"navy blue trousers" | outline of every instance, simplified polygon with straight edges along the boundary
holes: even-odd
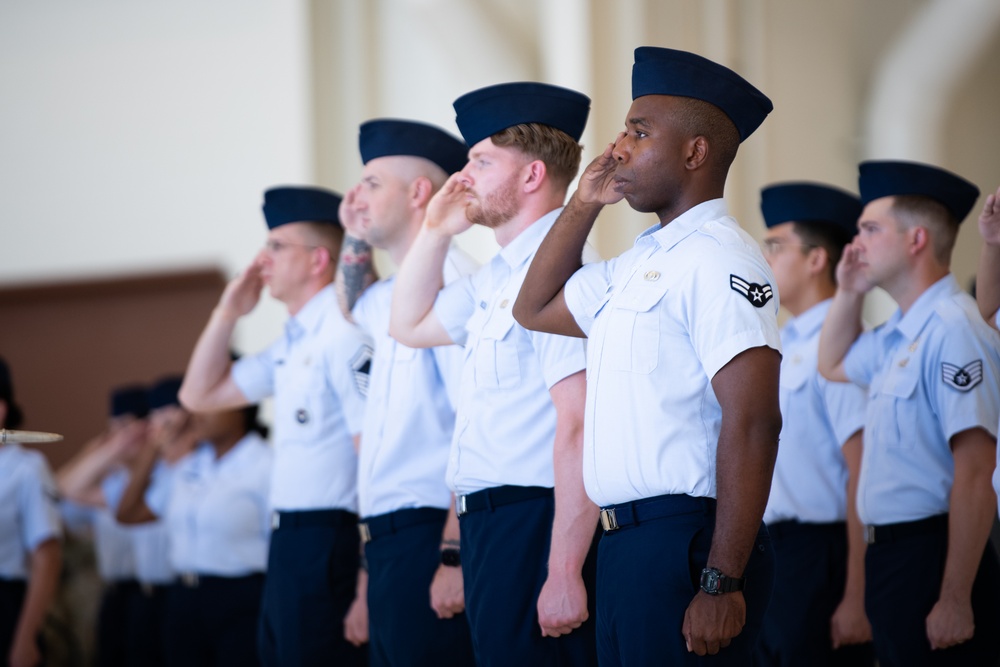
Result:
[[[343,620],[354,598],[360,555],[356,516],[339,510],[282,513],[281,526],[272,532],[261,613],[261,624],[258,638],[261,662],[265,667],[350,666],[367,664],[367,649],[353,647],[343,636]]]
[[[547,575],[547,564],[555,500],[551,495],[466,514],[460,518],[462,563],[468,617],[477,664],[481,667],[570,666],[596,666],[594,627],[596,593],[594,585],[594,560],[598,538],[597,534],[583,570],[588,593],[589,620],[570,634],[558,638],[542,637],[536,608],[538,596]]]
[[[960,666],[964,667],[995,666],[1000,660],[1000,642],[997,637],[1000,626],[1000,568],[994,547],[987,543],[973,586],[972,602],[976,632],[972,640],[948,649],[932,651],[926,633],[926,619],[938,599],[947,553],[947,525],[941,525],[935,531],[869,545],[866,554],[866,609],[872,627],[876,653],[880,667]]]
[[[163,637],[166,648],[166,664],[170,667],[251,667],[258,665],[257,644],[256,638],[264,580],[263,574],[235,578],[201,577],[196,588],[179,583],[173,585],[167,592]]]
[[[0,665],[5,665],[13,642],[13,637],[20,615],[26,591],[26,581],[16,581],[0,580]]]
[[[165,664],[163,636],[163,627],[167,590],[168,586],[144,586],[140,584],[129,591],[126,605],[128,617],[127,622],[126,652],[128,656],[127,664],[148,667],[160,667]]]
[[[746,623],[741,633],[716,655],[700,657],[687,651],[681,629],[686,609],[699,590],[700,572],[706,565],[715,523],[714,503],[705,502],[702,509],[666,517],[646,520],[606,533],[601,541],[598,560],[598,612],[597,641],[601,667],[630,667],[700,665],[750,665],[762,620],[770,598],[774,571],[774,559],[766,529],[762,524],[745,572]]]
[[[123,667],[137,665],[136,656],[129,656],[130,619],[129,608],[139,594],[139,586],[135,579],[108,583],[105,588],[98,611],[97,625],[96,667]]]
[[[423,522],[409,525],[375,537],[364,546],[369,575],[368,596],[370,643],[369,660],[372,667],[434,666],[445,667],[474,667],[471,638],[465,613],[449,619],[439,619],[430,606],[430,585],[440,562],[440,543],[448,511],[428,508],[402,510],[376,518],[389,525],[395,517],[412,517],[418,512]]]
[[[758,665],[772,667],[873,667],[875,663],[872,643],[833,649],[829,622],[843,597],[847,570],[847,536],[845,522],[817,524],[783,521],[768,526],[775,557],[776,576],[770,605],[764,617],[757,649]]]

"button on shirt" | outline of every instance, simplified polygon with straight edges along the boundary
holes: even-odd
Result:
[[[146,493],[145,502],[155,514],[164,518],[171,538],[170,559],[175,571],[232,577],[265,571],[270,533],[270,507],[269,500],[273,457],[271,447],[257,434],[251,431],[219,459],[212,445],[202,444],[171,468],[156,475]]]
[[[827,299],[787,322],[781,330],[782,357],[779,393],[783,422],[770,495],[764,516],[765,523],[787,520],[815,523],[846,521],[846,490],[848,471],[841,449],[844,443],[864,426],[866,403],[865,392],[851,383],[831,382],[819,375],[817,368],[820,330],[832,303]]]
[[[949,498],[954,478],[954,462],[949,442],[954,435],[979,426],[995,438],[1000,410],[1000,352],[1000,336],[982,320],[974,300],[962,290],[951,273],[932,285],[916,300],[904,316],[899,310],[884,325],[859,337],[844,359],[844,370],[851,381],[868,389],[868,405],[857,503],[860,519],[866,524],[878,525],[915,520],[949,512]]]
[[[274,467],[271,490],[272,507],[281,510],[340,509],[357,512],[356,486],[357,462],[352,436],[361,430],[371,357],[370,340],[344,318],[337,304],[333,284],[323,288],[287,323],[285,335],[259,354],[240,358],[232,367],[232,379],[250,403],[255,403],[268,396],[274,396]]]
[[[113,550],[123,537],[130,543],[130,550],[107,554],[109,574],[113,580],[133,578],[144,584],[160,585],[170,583],[174,578],[174,572],[169,559],[170,540],[166,526],[161,520],[137,525],[124,526],[113,519],[129,481],[129,472],[119,467],[102,480],[101,488],[109,509],[107,514],[99,517],[101,534],[109,547]],[[156,469],[163,469],[166,464],[159,462]],[[131,561],[132,574],[128,573]],[[120,530],[124,535],[118,536]]]
[[[586,368],[585,340],[530,331],[516,323],[511,311],[534,253],[562,209],[555,209],[528,227],[474,275],[457,281],[441,290],[433,311],[454,342],[465,347],[455,430],[447,468],[447,482],[455,493],[466,494],[503,485],[554,487],[553,448],[557,415],[548,390],[559,381]]]
[[[725,202],[719,198],[693,207],[665,226],[656,225],[639,235],[633,248],[612,260],[585,266],[573,275],[564,288],[565,302],[580,327],[588,336],[588,374],[584,445],[584,481],[590,499],[603,506],[666,494],[716,497],[716,452],[722,416],[710,379],[740,352],[764,345],[780,350],[775,281],[755,242],[726,213]]]
[[[44,458],[39,452],[25,449],[15,442],[0,447],[0,579],[13,579],[22,580],[28,578],[28,556],[41,544],[47,540],[61,536],[59,514],[55,488],[50,470]]]
[[[409,348],[394,340],[388,332],[394,278],[389,278],[369,287],[356,303],[352,315],[359,327],[373,338],[375,350],[361,443],[358,485],[360,513],[363,517],[379,515],[405,508],[430,507],[448,509],[452,496],[445,483],[445,474],[454,425],[459,380],[464,351],[455,345],[421,349]],[[448,253],[444,269],[445,284],[476,271],[476,262],[454,246]]]

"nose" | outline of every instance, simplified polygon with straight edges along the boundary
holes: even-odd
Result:
[[[467,163],[459,173],[457,178],[458,182],[467,187],[470,187],[473,183],[473,181],[470,172],[470,163]]]
[[[617,141],[612,151],[612,156],[618,163],[625,163],[630,155],[630,147],[628,144],[628,138],[627,135],[622,137],[619,141]]]

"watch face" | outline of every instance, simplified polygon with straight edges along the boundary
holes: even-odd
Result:
[[[720,574],[717,570],[711,569],[706,569],[702,571],[700,586],[706,593],[715,594],[719,592],[720,582]]]
[[[461,565],[460,551],[457,549],[449,548],[441,550],[441,563],[446,566],[456,567]]]

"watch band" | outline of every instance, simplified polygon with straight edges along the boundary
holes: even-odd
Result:
[[[443,548],[441,551],[441,564],[445,566],[454,567],[459,567],[461,564],[460,550],[456,548]]]
[[[700,580],[700,586],[703,591],[711,595],[718,595],[743,590],[746,581],[745,577],[736,578],[727,576],[715,567],[707,567],[702,570]]]

